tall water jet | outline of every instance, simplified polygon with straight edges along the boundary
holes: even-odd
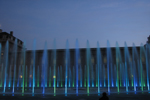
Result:
[[[132,58],[133,60],[131,61],[136,62],[133,64],[136,64],[134,65],[138,67],[135,67],[136,71],[135,75],[134,75],[136,83],[135,82],[136,86],[140,86],[141,82],[140,77],[140,60],[138,59],[140,59],[139,55],[137,51],[137,47],[136,49],[135,44],[133,44],[133,51]]]
[[[9,69],[9,80],[8,87],[11,87],[11,76],[12,78],[11,74],[11,70],[12,66],[10,64]]]
[[[117,74],[117,90],[119,93],[119,64],[120,66],[120,72],[121,70],[121,64],[122,62],[121,55],[119,47],[118,42],[116,42],[116,60]],[[120,75],[120,81],[121,79],[121,73]],[[120,83],[121,85],[121,82]]]
[[[113,76],[113,67],[111,63],[110,68],[111,76],[110,80],[111,79],[110,85],[111,83],[111,87],[114,87],[114,83]]]
[[[71,81],[72,77],[71,72],[71,68],[69,66],[69,78],[68,82],[69,80],[68,86],[71,87]]]
[[[78,39],[76,39],[76,45],[75,58],[76,64],[75,62],[76,66],[76,93],[78,96],[78,68],[79,64],[78,66],[79,60],[79,46]]]
[[[105,65],[103,65],[103,76],[104,74],[103,78],[104,82],[104,87],[106,87],[106,70],[105,72],[106,68],[105,70]]]
[[[54,46],[53,53],[53,72],[54,70],[53,74],[53,78],[54,92],[54,97],[56,94],[56,40],[54,38],[53,48]]]
[[[150,46],[147,42],[146,47],[146,65],[147,77],[147,83],[148,91],[150,91],[149,86],[149,64],[148,59],[150,52]]]
[[[3,92],[5,93],[6,86],[7,78],[7,74],[8,62],[8,58],[9,46],[9,42],[7,41],[5,45],[4,60],[5,58],[4,65],[5,63],[4,67],[5,66],[4,79],[4,87]]]
[[[60,76],[59,65],[57,71],[58,69],[57,73],[58,71],[57,76],[57,87],[59,87]]]
[[[119,93],[119,75],[118,71],[119,63],[119,56],[118,51],[119,53],[118,48],[119,50],[118,43],[117,41],[116,43],[116,61],[117,73],[117,84],[116,82],[117,86],[117,90]]]
[[[36,48],[36,40],[34,38],[33,49],[33,56],[32,54],[33,58],[32,57],[33,65],[33,80],[32,84],[33,82],[32,89],[32,94],[34,94],[35,81],[35,67],[36,59],[35,61],[36,57],[36,50],[35,52]]]
[[[143,62],[145,62],[145,56],[146,58],[145,50],[143,44],[141,44],[140,49],[140,72],[141,76],[140,74],[141,80],[141,89],[143,92],[143,88],[145,85],[144,77],[143,66]]]
[[[87,39],[87,43],[86,56],[86,60],[87,74],[87,93],[89,94],[90,80],[90,71],[89,73],[90,66],[90,61],[91,61],[90,57],[91,59],[90,54],[90,50],[89,41]]]
[[[25,73],[25,68],[26,64],[25,66],[26,56],[26,43],[24,43],[23,46],[23,51],[22,49],[23,53],[23,57],[22,55],[23,59],[23,67],[22,65],[23,69],[21,70],[23,70],[22,77],[22,93],[24,93],[24,85]]]
[[[44,95],[45,91],[45,86],[47,83],[47,75],[46,77],[47,73],[47,64],[48,60],[47,53],[48,55],[47,50],[47,42],[45,42],[45,46],[43,54],[42,63],[42,78],[43,92]]]
[[[129,58],[129,54],[126,42],[125,43],[125,48],[124,52],[125,62],[125,73],[126,85],[126,92],[128,92],[128,70],[127,65],[128,59],[126,58]]]
[[[91,65],[91,78],[92,86],[90,87],[94,87],[94,74],[93,65]],[[92,57],[92,63],[94,61]]]
[[[74,87],[75,83],[75,67],[73,65],[73,71],[72,69],[73,74],[72,77],[73,75],[72,83],[72,87]]]
[[[133,42],[132,52],[132,56],[133,70],[133,75],[134,79],[133,77],[134,83],[134,90],[136,93],[136,88],[137,84],[136,86],[137,82],[137,76],[136,72],[137,74],[136,68],[138,60],[136,59],[139,59],[136,48],[134,43]]]
[[[96,70],[97,73],[98,83],[97,87],[98,85],[98,93],[100,93],[100,78],[101,64],[102,64],[101,59],[101,55],[100,51],[99,42],[97,42],[97,72]]]
[[[65,74],[66,72],[65,79],[65,95],[67,95],[67,89],[68,85],[67,87],[68,81],[68,72],[69,64],[70,60],[69,62],[70,58],[69,49],[69,43],[67,39],[66,44],[66,50],[65,61],[66,69]]]
[[[147,89],[149,92],[149,87],[150,67],[149,69],[150,61],[150,46],[147,44],[143,46],[142,44],[140,47],[135,47],[134,43],[132,47],[127,47],[126,42],[124,48],[120,47],[116,41],[116,48],[110,48],[109,40],[107,43],[107,48],[100,48],[97,41],[97,48],[90,49],[89,43],[87,40],[87,46],[86,50],[82,48],[80,53],[78,40],[76,40],[75,49],[70,52],[68,39],[66,45],[66,50],[58,50],[58,57],[63,57],[64,60],[56,62],[56,53],[57,53],[55,40],[54,43],[53,50],[47,50],[47,44],[45,43],[44,51],[38,50],[40,51],[36,52],[35,47],[36,42],[34,40],[33,47],[33,51],[26,51],[25,44],[20,43],[20,40],[15,40],[13,48],[9,53],[10,49],[8,47],[9,43],[5,44],[5,49],[2,49],[5,53],[1,52],[1,48],[0,46],[0,53],[1,53],[0,60],[5,61],[0,63],[0,67],[1,71],[0,76],[1,80],[0,81],[0,87],[2,87],[3,94],[8,93],[12,90],[12,95],[20,93],[24,94],[28,94],[28,93],[32,94],[39,93],[41,89],[43,91],[40,93],[46,94],[54,92],[55,97],[57,89],[59,93],[65,93],[65,95],[72,94],[73,93],[77,95],[81,93],[94,93],[95,90],[99,95],[101,91],[107,90],[109,92],[124,92],[126,88],[126,92],[135,92],[135,93],[140,91],[145,92]],[[80,87],[84,87],[83,90],[79,91]],[[81,58],[79,57],[81,52]],[[61,60],[63,58],[57,58]],[[47,88],[47,84],[50,88]],[[74,87],[75,91],[72,90]],[[38,88],[34,88],[37,86]]]
[[[13,87],[12,85],[13,88],[12,93],[14,93],[15,84],[16,76],[16,68],[17,58],[17,54],[18,48],[17,50],[18,40],[16,38],[14,43],[13,50],[13,54],[12,52],[13,56],[12,56],[14,60],[11,62],[11,66],[12,64],[14,68],[13,79]]]
[[[111,87],[114,87],[114,83],[113,74],[113,65],[111,63],[111,70],[110,68],[111,74]]]
[[[109,41],[107,39],[107,77],[108,85],[107,83],[108,87],[108,91],[110,94],[110,85],[109,72],[110,65],[111,53]]]

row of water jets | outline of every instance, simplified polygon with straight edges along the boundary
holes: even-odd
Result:
[[[94,88],[96,93],[100,94],[102,88],[107,89],[107,92],[112,92],[117,91],[115,92],[144,91],[149,91],[149,80],[150,72],[149,74],[150,51],[150,47],[148,43],[144,46],[141,44],[139,52],[133,43],[132,49],[132,53],[130,55],[126,42],[124,48],[122,55],[118,44],[116,41],[115,54],[116,55],[112,55],[111,47],[110,46],[109,41],[107,41],[106,58],[102,57],[101,49],[97,41],[96,60],[93,65],[91,52],[89,42],[87,41],[86,55],[85,59],[86,62],[83,67],[80,61],[81,61],[79,45],[78,40],[76,40],[75,47],[75,58],[71,58],[70,55],[69,44],[68,39],[66,43],[65,56],[64,60],[65,66],[57,66],[56,54],[57,55],[56,43],[54,39],[53,47],[52,60],[53,66],[48,66],[48,56],[47,43],[46,43],[43,51],[42,62],[41,60],[42,65],[36,66],[36,40],[34,40],[33,46],[32,57],[32,61],[31,66],[27,66],[26,63],[27,58],[26,57],[26,47],[24,42],[20,58],[17,59],[19,53],[16,51],[18,50],[17,43],[18,43],[16,38],[13,48],[12,52],[12,57],[9,57],[10,52],[9,51],[9,43],[7,40],[4,51],[3,51],[0,43],[0,53],[5,53],[0,56],[1,71],[0,76],[0,86],[3,93],[10,93],[14,94],[17,93],[17,88],[21,88],[21,92],[22,94],[26,93],[30,93],[34,94],[40,89],[42,94],[45,94],[46,89],[49,88],[53,90],[53,94],[56,95],[58,89],[63,88],[64,90],[63,94],[67,95],[69,90],[68,88],[75,88],[75,94],[81,93],[79,88],[83,88],[86,90],[82,92],[89,94],[91,89]],[[70,60],[74,60],[75,62],[74,66],[70,66]],[[25,92],[26,88],[31,88],[32,92]],[[21,61],[21,65],[17,65],[17,60]],[[11,91],[6,88],[12,89],[12,93]],[[1,59],[3,55],[3,60]],[[13,72],[10,71],[13,70]]]

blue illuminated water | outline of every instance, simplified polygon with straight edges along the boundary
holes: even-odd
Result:
[[[61,51],[64,53],[60,54],[61,50],[57,51],[56,46],[56,40],[54,40],[51,52],[50,53],[48,49],[49,45],[46,41],[43,49],[38,55],[36,48],[37,44],[35,39],[33,45],[33,50],[30,51],[26,50],[26,46],[24,42],[22,49],[18,53],[18,42],[16,39],[10,53],[9,49],[9,43],[7,41],[3,50],[0,43],[0,54],[1,52],[0,61],[0,93],[6,93],[11,94],[19,93],[24,94],[28,93],[33,95],[38,93],[41,94],[54,94],[55,97],[57,93],[58,94],[65,94],[67,97],[67,94],[87,94],[94,93],[99,94],[104,91],[110,93],[135,92],[139,92],[150,91],[149,83],[150,77],[150,44],[143,45],[142,43],[140,47],[136,47],[134,43],[132,47],[128,47],[125,41],[124,46],[120,48],[118,42],[116,42],[116,47],[112,48],[109,41],[107,41],[107,48],[100,48],[98,41],[96,49],[90,48],[90,43],[88,40],[86,43],[86,48],[82,50],[79,46],[80,42],[79,44],[78,38],[75,43],[75,49],[70,49],[68,39],[66,42],[66,46],[64,50]],[[37,62],[41,62],[41,65],[37,65]],[[64,62],[62,63],[59,65],[60,62]],[[30,52],[30,56],[28,55]]]

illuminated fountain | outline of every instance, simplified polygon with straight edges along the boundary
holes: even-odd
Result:
[[[76,94],[74,95],[83,94],[99,94],[103,92],[113,93],[144,92],[148,92],[150,91],[149,87],[150,73],[149,65],[150,61],[150,47],[147,43],[144,47],[141,43],[139,53],[134,43],[129,53],[129,51],[126,42],[124,47],[120,50],[118,42],[116,44],[115,53],[112,53],[112,50],[110,46],[109,41],[107,41],[107,47],[105,50],[106,54],[105,57],[100,47],[97,41],[97,48],[95,49],[95,53],[94,58],[91,51],[89,41],[87,41],[87,47],[85,50],[85,57],[81,57],[81,52],[79,46],[78,40],[76,40],[73,59],[71,56],[71,52],[69,48],[69,40],[66,41],[66,49],[64,50],[65,56],[63,57],[64,65],[58,65],[57,62],[60,58],[57,58],[56,42],[54,39],[53,48],[50,58],[52,59],[49,62],[49,53],[47,49],[47,42],[45,42],[45,46],[42,55],[42,59],[38,58],[36,50],[36,40],[34,40],[33,46],[33,50],[29,53],[31,53],[30,59],[27,53],[25,42],[21,52],[17,52],[17,40],[15,40],[13,48],[11,52],[9,52],[9,42],[6,43],[5,47],[4,54],[0,56],[0,65],[1,63],[0,70],[0,94],[32,94],[34,97],[34,94],[53,94],[54,96],[58,94],[65,94],[67,97],[67,94]],[[74,60],[74,65],[71,65],[71,60]],[[31,58],[30,65],[26,64]],[[0,53],[2,52],[2,48],[0,43]],[[36,62],[41,62],[41,65],[37,65]],[[86,62],[83,65],[82,61]],[[95,63],[94,61],[95,58]]]

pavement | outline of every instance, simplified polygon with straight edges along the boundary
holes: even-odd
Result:
[[[34,96],[31,94],[14,94],[16,95],[8,94],[0,94],[0,100],[99,100],[99,99],[102,95],[103,94],[97,95],[99,94],[88,94],[90,95],[85,94],[81,94],[77,95],[73,94],[69,94],[66,96],[62,94],[61,95],[57,94],[54,96],[55,95],[44,94],[46,95],[40,94],[34,94]],[[140,93],[135,93],[131,92],[133,93],[114,93],[108,94],[109,100],[150,100],[150,93],[146,92]]]
[[[0,100],[99,100],[100,97],[102,97],[102,93],[104,92],[108,92],[108,89],[106,88],[101,88],[100,94],[97,94],[97,88],[90,88],[90,94],[86,94],[86,88],[80,88],[78,92],[79,93],[77,96],[76,91],[76,89],[74,88],[68,88],[67,91],[67,95],[64,94],[65,88],[57,88],[57,91],[55,95],[54,96],[54,92],[53,88],[46,88],[44,94],[42,94],[42,88],[35,88],[35,92],[33,96],[32,92],[32,88],[26,88],[24,94],[22,94],[22,88],[15,88],[15,94],[12,94],[12,88],[6,88],[6,92],[4,94],[3,89],[4,88],[0,88]],[[109,100],[150,100],[150,92],[146,89],[148,88],[144,88],[143,92],[142,93],[141,88],[136,87],[137,91],[135,93],[133,89],[134,88],[129,88],[129,92],[127,93],[125,89],[126,88],[120,88],[120,92],[118,94],[117,89],[118,88],[110,88],[110,93],[107,93],[107,95],[109,98]]]

